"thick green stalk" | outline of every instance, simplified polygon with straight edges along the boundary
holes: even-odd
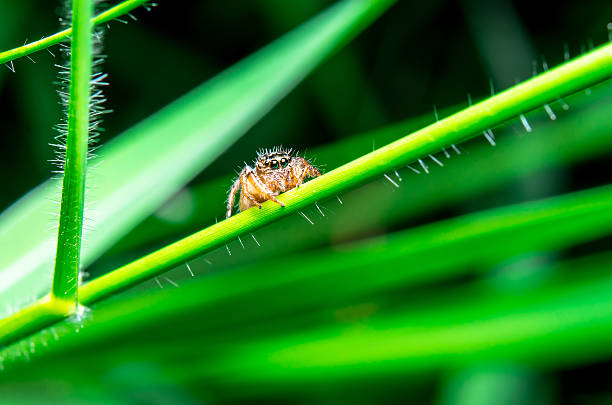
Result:
[[[71,42],[69,103],[68,114],[68,130],[66,144],[66,155],[63,180],[56,256],[51,297],[76,304],[82,233],[88,142],[90,81],[92,69],[92,26],[93,0],[72,0],[72,19],[73,33]]]
[[[41,50],[48,48],[61,42],[69,38],[72,35],[73,29],[72,27],[52,35],[19,47],[6,51],[0,53],[0,63],[4,63],[21,58]],[[97,15],[92,21],[93,25],[99,25],[110,21],[128,13],[134,9],[145,4],[148,0],[127,0]]]
[[[22,338],[32,332],[44,329],[46,327],[65,319],[68,314],[74,312],[74,303],[67,300],[60,300],[56,299],[51,295],[47,295],[38,300],[19,312],[19,316],[13,316],[0,320],[0,347],[9,342],[15,341]]]
[[[250,209],[183,239],[107,274],[87,284],[84,290],[90,302],[126,289],[222,245],[233,238],[295,212],[308,205],[348,189],[429,154],[438,152],[443,148],[481,134],[483,130],[494,127],[525,112],[599,82],[612,76],[612,44],[607,44],[573,60],[437,122],[357,159],[280,196],[279,200],[285,203],[284,208],[268,201],[260,210]]]

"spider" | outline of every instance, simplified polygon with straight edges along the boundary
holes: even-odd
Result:
[[[284,208],[283,203],[276,198],[279,194],[300,186],[304,181],[306,177],[317,177],[321,175],[320,171],[307,160],[298,156],[292,156],[292,149],[287,150],[280,147],[276,147],[271,150],[260,150],[254,164],[254,169],[247,165],[242,170],[230,189],[227,210],[226,219],[231,216],[236,194],[240,188],[239,209],[243,211],[254,206],[261,208],[264,201],[271,200]]]

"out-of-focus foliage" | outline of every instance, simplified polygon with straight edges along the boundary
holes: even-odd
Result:
[[[610,290],[610,216],[608,212],[612,134],[612,85],[607,82],[550,105],[557,117],[553,122],[543,108],[525,116],[533,130],[527,134],[519,118],[496,131],[496,148],[481,137],[461,146],[462,154],[436,155],[443,167],[428,158],[429,176],[404,167],[389,175],[400,187],[383,178],[303,211],[305,215],[286,218],[194,261],[157,279],[143,284],[93,308],[93,316],[82,324],[71,319],[1,351],[0,366],[6,365],[0,397],[5,403],[39,403],[41,399],[65,403],[196,403],[221,401],[383,403],[438,401],[445,404],[554,402],[610,399],[608,342],[612,334]],[[536,4],[532,2],[491,2],[471,0],[460,4],[399,2],[360,37],[325,64],[186,187],[85,270],[95,277],[223,217],[225,195],[234,171],[253,158],[256,148],[280,144],[299,148],[325,171],[434,121],[434,103],[443,117],[467,104],[466,92],[476,101],[496,92],[533,73],[563,60],[565,43],[572,56],[606,40],[612,6],[595,1]],[[106,142],[192,88],[325,8],[332,2],[255,0],[233,8],[222,2],[161,2],[152,13],[137,12],[138,22],[112,23],[106,41],[109,105],[116,111],[106,118]],[[52,55],[42,53],[16,63],[17,74],[0,70],[3,133],[1,137],[3,183],[0,210],[48,177],[52,126],[58,120]],[[41,0],[0,1],[0,50],[16,46],[26,38],[55,31],[55,10]],[[556,199],[522,205],[512,205],[563,194]],[[15,366],[12,360],[29,356],[33,362]]]
[[[115,241],[148,215],[237,139],[328,55],[349,40],[389,5],[388,1],[359,0],[342,3],[327,10],[277,41],[190,92],[97,150],[98,157],[89,163],[89,184],[94,187],[87,195],[89,215],[85,225],[91,229],[93,223],[105,223],[105,227],[85,235],[89,243],[84,246],[82,264],[86,266],[98,257]],[[53,260],[56,234],[48,230],[49,212],[53,212],[58,185],[51,179],[38,187],[16,204],[0,218],[0,240],[7,250],[0,260],[0,299],[18,307],[43,295],[48,288],[47,263]],[[119,214],[122,220],[114,220]]]

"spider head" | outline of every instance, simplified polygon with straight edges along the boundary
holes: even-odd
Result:
[[[287,150],[280,147],[276,147],[270,150],[268,149],[259,151],[257,160],[256,161],[256,167],[259,172],[284,171],[288,168],[292,160],[292,150]]]

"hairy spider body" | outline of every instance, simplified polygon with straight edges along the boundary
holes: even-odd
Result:
[[[243,211],[254,206],[260,207],[263,202],[270,200],[284,207],[283,203],[277,200],[276,196],[301,185],[307,177],[317,177],[321,175],[320,171],[307,160],[298,156],[292,156],[292,150],[286,150],[280,147],[276,147],[271,150],[262,150],[258,152],[258,156],[254,163],[254,169],[247,164],[242,170],[230,189],[227,208],[227,219],[231,216],[236,194],[240,191],[239,209]]]

